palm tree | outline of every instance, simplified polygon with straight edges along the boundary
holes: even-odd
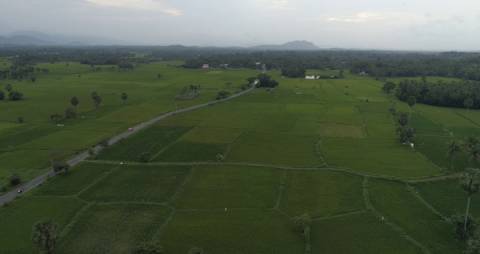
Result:
[[[455,154],[461,151],[461,147],[458,141],[454,140],[449,143],[448,148],[447,154],[450,160],[450,169],[453,169],[453,161]]]
[[[461,179],[461,186],[463,189],[467,194],[467,200],[466,211],[464,220],[464,231],[466,234],[467,228],[467,223],[469,214],[471,199],[472,195],[478,192],[480,188],[480,169],[472,168],[470,168],[466,170]]]

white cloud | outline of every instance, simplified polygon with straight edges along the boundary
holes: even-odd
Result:
[[[386,19],[386,16],[380,13],[368,12],[360,12],[352,15],[342,16],[331,16],[326,18],[326,21],[331,22],[354,23],[361,23],[373,21],[378,21]]]
[[[291,9],[291,7],[289,5],[289,0],[271,0],[269,4],[270,4],[270,7],[276,9],[280,9],[284,10]]]
[[[98,6],[109,7],[123,8],[136,9],[156,11],[159,11],[167,15],[174,16],[179,16],[184,15],[182,11],[178,9],[170,7],[164,1],[158,0],[84,0],[87,2]]]

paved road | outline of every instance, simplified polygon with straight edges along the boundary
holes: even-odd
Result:
[[[255,82],[251,88],[235,94],[227,98],[193,106],[169,112],[161,115],[132,127],[132,129],[119,134],[113,137],[108,140],[108,145],[113,145],[126,138],[164,119],[174,115],[188,112],[220,103],[239,97],[250,92],[255,89],[257,82]],[[0,206],[13,200],[17,197],[37,187],[43,183],[49,178],[55,176],[54,170],[47,168],[48,172],[38,176],[31,180],[0,196]],[[89,157],[89,151],[88,150],[78,154],[66,161],[72,167],[77,165]],[[98,145],[93,148],[96,153],[100,152],[104,147]],[[22,189],[22,193],[18,192]]]

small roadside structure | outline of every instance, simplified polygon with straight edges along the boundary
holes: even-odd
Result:
[[[210,65],[208,64],[203,64],[202,67],[202,69],[209,69],[210,67]]]
[[[305,79],[308,80],[315,80],[316,78],[316,76],[314,75],[309,75],[305,76]]]

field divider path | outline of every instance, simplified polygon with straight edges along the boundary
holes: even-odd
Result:
[[[121,163],[125,165],[153,167],[158,166],[240,166],[251,167],[268,168],[281,170],[300,171],[327,171],[344,173],[355,176],[366,177],[374,179],[393,181],[401,183],[413,183],[430,182],[451,179],[456,179],[460,177],[461,173],[446,174],[433,176],[414,178],[403,178],[385,175],[364,173],[352,170],[347,168],[318,166],[297,167],[293,166],[246,162],[210,162],[206,161],[202,162],[151,162],[147,163],[139,162],[126,161],[96,160],[86,160],[87,163],[113,165],[118,165]]]
[[[160,121],[172,116],[193,111],[228,101],[249,93],[255,89],[258,82],[257,80],[247,89],[232,95],[226,98],[208,102],[165,113],[146,121],[140,123],[131,128],[131,129],[110,138],[107,142],[108,146],[113,145],[124,139],[129,137],[159,122]],[[45,169],[46,173],[40,175],[25,183],[18,186],[14,189],[0,196],[0,206],[13,200],[24,193],[32,190],[44,183],[49,178],[56,176],[56,173],[50,168]],[[75,166],[86,160],[90,157],[90,149],[77,154],[66,161],[71,167]],[[105,148],[103,145],[97,145],[92,148],[95,154],[97,154]]]

